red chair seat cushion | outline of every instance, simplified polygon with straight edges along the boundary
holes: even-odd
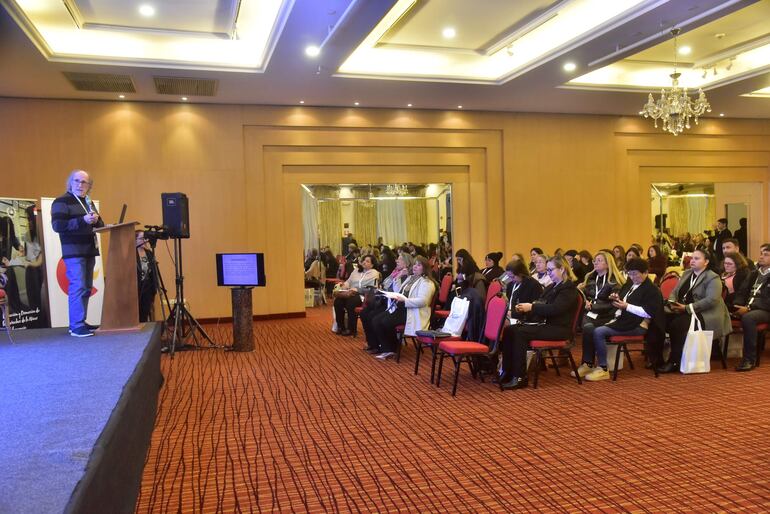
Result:
[[[448,318],[450,314],[450,311],[444,310],[435,310],[434,312],[435,316],[442,318]]]
[[[484,354],[489,352],[489,347],[485,344],[476,342],[456,340],[450,341],[442,340],[439,345],[439,349],[446,353],[455,355],[459,354],[484,353]]]
[[[420,343],[426,345],[433,345],[439,343],[443,341],[459,341],[462,339],[458,336],[454,336],[438,338],[434,338],[429,336],[416,336],[416,340]]]
[[[339,283],[344,282],[340,279],[336,278],[325,278],[325,282],[328,283]]]
[[[405,328],[405,325],[397,325],[395,328],[396,332],[399,333],[404,332]]]
[[[731,319],[731,322],[732,328],[736,329],[740,329],[742,328],[742,324],[740,320],[738,319]]]
[[[359,306],[354,308],[354,312],[357,314],[360,314],[362,312],[363,308],[364,307]]]
[[[642,335],[620,335],[616,336],[612,336],[607,340],[612,343],[633,342],[644,342],[646,336]]]
[[[757,331],[759,332],[768,330],[768,329],[770,326],[770,324],[766,323],[762,323],[757,325]]]
[[[4,290],[2,289],[0,289],[0,299],[2,299],[6,297],[6,294]]]
[[[566,340],[531,340],[530,343],[530,347],[534,349],[548,349],[546,348],[559,349],[564,348],[570,343]]]

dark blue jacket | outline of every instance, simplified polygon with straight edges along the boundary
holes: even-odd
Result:
[[[53,230],[58,233],[60,238],[63,258],[76,257],[87,257],[100,255],[96,244],[96,236],[93,228],[105,226],[100,218],[95,226],[87,224],[83,217],[88,213],[75,196],[69,192],[53,200],[51,213]],[[80,200],[86,205],[85,199]]]

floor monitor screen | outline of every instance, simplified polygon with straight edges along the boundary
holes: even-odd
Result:
[[[216,254],[217,276],[218,286],[241,287],[255,287],[265,286],[264,259],[263,253],[222,253]]]

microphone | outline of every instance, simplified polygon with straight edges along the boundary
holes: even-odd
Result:
[[[87,204],[89,209],[89,213],[94,213],[98,214],[94,205],[89,196],[87,195],[85,198]]]

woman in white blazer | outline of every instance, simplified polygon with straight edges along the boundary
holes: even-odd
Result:
[[[436,288],[436,284],[430,276],[430,266],[426,257],[416,256],[411,271],[412,276],[402,294],[396,295],[389,299],[388,309],[372,319],[373,342],[376,346],[377,358],[383,360],[390,358],[394,355],[398,342],[396,330],[397,325],[405,325],[404,334],[408,336],[414,336],[417,330],[428,330],[431,312],[431,304]]]

